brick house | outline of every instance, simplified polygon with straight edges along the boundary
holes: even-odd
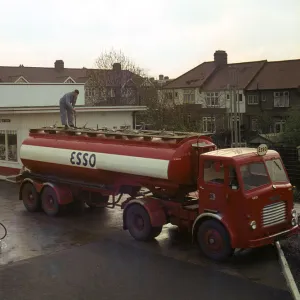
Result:
[[[205,62],[175,79],[163,87],[164,93],[178,105],[186,105],[189,116],[192,122],[201,122],[202,126],[203,132],[220,132],[231,128],[236,115],[238,127],[242,127],[242,131],[249,131],[257,129],[260,120],[272,119],[272,124],[265,130],[273,132],[281,131],[284,125],[285,119],[289,107],[294,107],[300,104],[299,100],[300,82],[300,60],[295,60],[275,62],[268,62],[267,60],[237,63],[227,63],[227,52],[219,50],[214,53],[214,61]]]
[[[187,105],[187,110],[190,110],[189,116],[192,122],[200,122],[202,125],[203,132],[213,132],[222,130],[226,130],[231,126],[230,115],[236,112],[238,126],[242,123],[243,116],[245,113],[245,100],[244,91],[246,87],[252,79],[261,69],[264,65],[265,61],[228,64],[226,51],[217,50],[214,54],[214,61],[205,62],[193,69],[175,79],[164,87],[165,92],[172,96],[175,102],[179,105]],[[236,106],[234,103],[235,98]]]
[[[252,131],[260,130],[266,132],[278,133],[283,131],[285,122],[289,114],[289,109],[299,107],[300,105],[300,60],[288,60],[284,61],[279,61],[267,62],[262,70],[255,77],[246,89],[246,115],[244,120],[246,128]]]

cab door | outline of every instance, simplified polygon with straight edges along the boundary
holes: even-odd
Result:
[[[226,169],[227,176],[225,181],[226,185],[226,212],[227,218],[231,220],[232,224],[234,223],[240,225],[237,227],[241,227],[243,223],[248,217],[246,213],[248,208],[245,202],[245,199],[242,192],[240,178],[238,177],[236,167],[233,165],[229,164]],[[235,229],[239,231],[239,228]]]
[[[199,182],[199,212],[207,211],[211,210],[215,212],[218,212],[222,210],[224,206],[226,196],[225,177],[225,170],[223,162],[217,158],[201,157],[200,163]]]

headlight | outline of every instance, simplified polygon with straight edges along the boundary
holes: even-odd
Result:
[[[297,221],[294,217],[291,221],[292,226],[296,226],[297,225]]]
[[[296,209],[292,209],[291,214],[294,219],[295,217],[296,219],[297,213]]]
[[[256,222],[255,221],[251,221],[250,223],[250,227],[254,230],[255,230],[257,226],[256,227]]]

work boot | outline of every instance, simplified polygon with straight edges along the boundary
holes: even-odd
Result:
[[[67,125],[65,125],[64,128],[65,130],[69,130],[67,129],[71,128]]]

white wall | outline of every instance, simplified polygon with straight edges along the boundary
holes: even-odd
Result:
[[[57,121],[57,126],[61,126],[59,113],[45,113],[39,114],[19,114],[9,115],[7,114],[3,115],[3,118],[10,119],[10,122],[0,123],[0,130],[17,130],[18,156],[18,163],[5,161],[0,161],[0,167],[4,167],[21,168],[22,165],[19,159],[19,150],[21,145],[23,141],[28,135],[30,128],[35,128],[54,125]],[[101,127],[105,126],[111,128],[115,126],[119,127],[123,125],[128,125],[132,126],[133,122],[132,111],[120,112],[115,111],[111,112],[77,112],[77,126],[79,127],[85,125],[88,121],[87,127],[93,128],[98,126]]]
[[[84,105],[85,101],[84,84],[28,84],[24,83],[20,84],[14,84],[0,83],[0,107],[13,107],[36,106],[51,106],[59,104],[59,99],[66,93],[78,89],[79,93],[77,100],[76,105]]]

